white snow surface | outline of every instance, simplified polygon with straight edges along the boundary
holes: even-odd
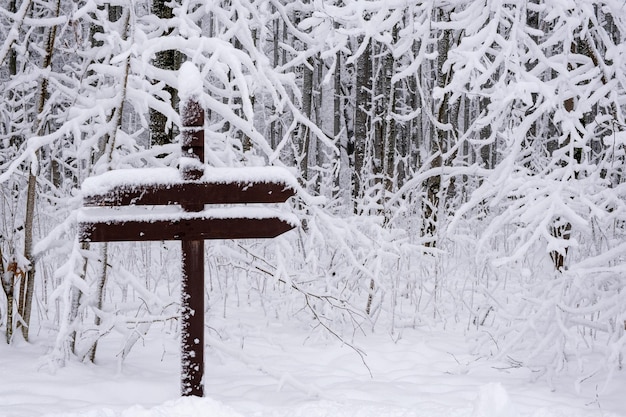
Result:
[[[377,334],[362,335],[349,342],[364,352],[364,363],[351,347],[329,338],[313,337],[303,325],[274,322],[249,309],[247,313],[224,318],[207,314],[208,325],[223,330],[219,335],[206,328],[205,398],[179,398],[179,358],[178,343],[174,337],[152,332],[132,352],[123,364],[118,361],[119,341],[105,341],[99,346],[97,364],[86,365],[75,361],[53,372],[41,357],[45,352],[46,338],[40,338],[29,344],[19,340],[11,346],[0,342],[0,417],[62,416],[83,417],[467,417],[622,417],[626,415],[625,376],[620,372],[608,383],[600,376],[582,382],[578,393],[574,388],[574,378],[565,376],[554,379],[552,389],[526,369],[513,368],[471,355],[466,338],[458,332],[406,328],[401,335]]]
[[[164,186],[184,183],[181,173],[178,169],[169,167],[164,168],[120,169],[114,170],[95,176],[87,178],[83,183],[81,188],[84,196],[92,196],[106,193],[117,187],[124,187],[128,188],[159,184]],[[204,174],[198,181],[216,184],[227,183],[279,183],[294,189],[298,189],[298,183],[294,176],[285,168],[274,166],[248,167],[210,167],[206,166]]]

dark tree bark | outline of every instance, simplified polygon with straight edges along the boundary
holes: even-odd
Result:
[[[341,75],[342,55],[339,50],[334,57],[336,59],[334,72],[333,99],[333,137],[336,142],[339,153],[339,169],[336,175],[334,187],[335,189],[334,193],[335,197],[343,196],[342,183],[343,174],[348,168],[348,162],[349,160],[347,148],[347,142],[345,134],[341,136],[341,117],[343,112],[342,99],[342,80]],[[335,23],[336,29],[339,25]]]
[[[372,81],[371,70],[372,66],[371,61],[371,45],[367,45],[362,54],[357,60],[356,71],[354,133],[354,159],[353,182],[353,195],[356,210],[358,200],[363,194],[365,186],[364,169],[365,155],[369,132],[370,132],[369,124],[371,109],[371,101]],[[359,41],[360,45],[364,40],[362,36]]]
[[[385,127],[383,165],[383,169],[385,178],[384,183],[384,190],[387,192],[392,192],[396,175],[396,158],[397,126],[395,116],[398,100],[401,95],[401,91],[398,83],[393,84],[392,79],[395,69],[395,60],[390,51],[384,58],[384,75],[386,94],[388,98],[386,103],[385,122]],[[399,28],[396,24],[392,31],[394,42],[397,41]]]
[[[177,131],[173,128],[167,128],[167,116],[154,109],[150,108],[150,125],[151,143],[154,145],[162,145],[172,143],[177,135]],[[175,50],[157,51],[154,61],[154,66],[160,69],[176,71],[180,68],[181,60],[180,53]],[[167,6],[168,0],[153,0],[152,7],[153,14],[165,23],[169,19],[173,18],[173,11],[171,7]],[[171,86],[166,86],[164,89],[169,95],[172,108],[176,109],[178,105],[178,93],[176,89]],[[166,36],[172,32],[169,24],[163,36]]]
[[[302,106],[304,116],[309,120],[311,120],[312,113],[313,91],[313,78],[314,72],[313,68],[314,62],[312,58],[308,58],[306,64],[302,65],[303,69]],[[309,178],[310,137],[311,135],[308,127],[302,124],[300,126],[299,137],[300,157],[302,158],[301,165],[301,174],[305,185]]]
[[[424,206],[424,235],[430,237],[430,241],[425,244],[428,246],[436,246],[435,236],[437,231],[438,213],[441,195],[441,186],[442,180],[441,175],[433,175],[426,180],[426,198]],[[443,166],[444,162],[443,156],[447,151],[448,147],[449,133],[440,126],[445,125],[449,122],[448,102],[449,98],[448,92],[436,105],[435,109],[435,113],[439,127],[435,128],[436,132],[431,143],[431,150],[435,155],[431,163],[431,168],[439,168]],[[438,53],[436,65],[436,78],[438,87],[442,88],[446,86],[448,75],[443,71],[444,65],[448,57],[451,39],[451,29],[444,29],[437,43],[437,47]],[[439,21],[450,21],[450,10],[439,9]]]

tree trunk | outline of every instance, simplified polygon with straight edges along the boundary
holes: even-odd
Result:
[[[342,63],[342,55],[340,51],[337,51],[334,73],[333,100],[333,137],[337,144],[339,157],[339,165],[334,186],[334,196],[341,199],[344,202],[349,202],[350,196],[346,191],[350,181],[350,168],[347,135],[341,133],[341,119],[343,111],[342,98],[343,94],[342,87],[341,69]],[[335,23],[336,29],[339,25]]]
[[[7,299],[7,308],[6,331],[6,341],[9,345],[12,337],[13,325],[13,295],[14,279],[14,275],[7,270],[5,271],[4,263],[1,245],[0,247],[0,279],[2,287]]]
[[[355,212],[357,211],[358,203],[358,199],[363,196],[365,186],[364,169],[365,156],[368,137],[370,131],[369,126],[369,119],[371,108],[371,92],[372,88],[371,63],[371,45],[367,45],[362,54],[358,59],[356,71],[354,133],[354,159],[353,182],[353,193]],[[360,45],[363,41],[363,36],[359,40]]]
[[[77,319],[84,294],[79,288],[74,287],[72,291],[69,319],[71,323]],[[101,158],[105,155],[107,144],[110,140],[111,134],[105,134],[98,144],[98,148],[93,152],[91,158],[93,164]],[[102,25],[92,24],[90,28],[89,37],[90,44],[92,48],[102,46],[102,42],[95,39],[96,33],[103,33],[103,29]],[[117,22],[122,16],[124,9],[120,6],[107,5],[108,19],[111,22]],[[70,350],[73,354],[77,354],[77,332],[74,328],[70,335]],[[86,280],[88,263],[87,258],[83,257],[83,262],[80,276],[82,280]],[[82,242],[80,246],[81,251],[90,251],[90,242]],[[93,356],[89,355],[92,362],[95,355],[95,348],[96,342],[89,351],[93,351]],[[97,293],[96,297],[101,300],[103,298]],[[104,10],[104,6],[99,6],[99,10]],[[109,158],[108,163],[111,163]]]
[[[280,18],[275,18],[273,22],[272,55],[272,67],[275,68],[280,65],[280,57],[279,53],[280,49]],[[274,105],[272,105],[272,120],[270,124],[269,139],[270,145],[274,150],[280,141],[282,134],[280,133],[281,127],[280,120],[276,120],[276,109]],[[272,8],[272,12],[275,13],[277,8],[273,4]]]
[[[11,340],[13,332],[13,315],[14,293],[14,275],[5,270],[2,252],[2,248],[0,245],[0,279],[2,287],[7,299],[6,339],[7,344],[9,344]],[[17,73],[17,55],[15,49],[11,48],[8,52],[8,61],[9,75],[14,77]],[[16,146],[21,142],[20,138],[16,135],[13,134],[13,126],[11,126],[10,144]],[[8,7],[8,11],[11,13],[17,13],[17,7],[16,0],[10,0]],[[13,101],[14,95],[12,90],[10,90],[8,98],[9,102]]]
[[[435,236],[437,231],[438,213],[441,195],[441,187],[442,179],[441,175],[432,175],[426,182],[426,199],[424,207],[424,235],[432,238],[426,244],[426,246],[436,246],[436,240]],[[448,106],[448,100],[449,94],[445,94],[443,98],[437,103],[436,112],[437,121],[439,126],[435,128],[437,134],[433,136],[433,140],[430,151],[436,154],[431,163],[431,168],[440,168],[444,165],[443,155],[447,152],[448,132],[440,126],[449,123]],[[445,88],[447,81],[447,74],[442,70],[447,59],[450,45],[451,30],[445,29],[437,43],[438,52],[436,74],[438,88]],[[446,10],[440,9],[439,14],[439,20],[445,22],[450,20],[450,12]]]
[[[480,147],[480,154],[483,166],[488,169],[494,168],[493,160],[492,156],[494,152],[493,149],[495,144],[491,143],[490,144],[486,144]],[[488,111],[488,107],[490,103],[489,97],[480,97],[479,100],[479,114],[481,114]],[[485,125],[480,131],[480,138],[486,141],[490,139],[492,133],[490,125]]]
[[[130,71],[130,57],[126,57],[124,76],[122,87],[122,98],[119,104],[119,108],[114,112],[115,122],[113,126],[111,134],[107,135],[107,150],[106,154],[107,162],[107,169],[111,170],[111,163],[113,159],[113,152],[117,137],[117,133],[122,127],[124,108],[124,104],[127,93],[127,88]],[[96,328],[102,323],[99,314],[102,308],[107,277],[108,255],[108,242],[102,243],[102,268],[96,284],[96,292],[95,294],[97,310],[94,321]],[[93,343],[88,352],[86,357],[92,362],[94,362],[97,348],[98,338]],[[130,13],[126,13],[125,27],[123,36],[126,40],[130,32]],[[108,17],[116,17],[111,15],[111,10]]]
[[[34,216],[36,193],[36,187],[37,177],[32,171],[32,166],[28,180],[25,222],[24,253],[24,257],[29,263],[21,286],[18,313],[21,318],[21,327],[24,340],[29,341],[29,334],[31,313],[35,282],[34,278],[36,273],[35,262],[32,255]]]
[[[108,254],[108,243],[104,243],[102,246],[101,258],[102,266],[96,282],[96,296],[94,325],[97,329],[100,326],[101,322],[100,312],[102,311],[105,289],[107,278]],[[91,362],[94,363],[98,342],[98,338],[96,338],[86,354],[86,358]]]
[[[385,56],[384,73],[385,85],[388,91],[382,93],[388,98],[385,119],[384,153],[383,157],[384,191],[388,193],[392,193],[396,175],[396,141],[397,129],[395,116],[397,101],[401,94],[401,90],[397,84],[392,84],[392,78],[394,74],[396,62],[392,55],[391,51]],[[392,31],[394,41],[397,41],[398,31],[398,26],[395,26]]]
[[[150,108],[150,126],[151,144],[156,145],[161,145],[168,144],[173,142],[177,134],[176,129],[167,127],[167,116],[154,109]],[[178,71],[181,62],[180,53],[175,50],[167,50],[165,51],[157,52],[154,61],[154,66],[160,69]],[[153,0],[152,9],[154,15],[158,18],[164,21],[173,18],[173,11],[171,7],[167,6],[168,0]],[[169,94],[171,107],[176,109],[178,105],[178,93],[176,89],[168,85],[163,89]],[[166,36],[172,31],[169,26],[162,36]]]
[[[8,59],[9,75],[17,75],[17,55],[15,49],[11,48],[8,52]],[[17,7],[16,0],[9,0],[8,11],[11,13],[17,13]]]
[[[314,73],[313,68],[314,63],[312,58],[308,58],[306,63],[303,66],[303,77],[302,98],[303,102],[302,106],[304,116],[311,121],[312,109],[313,83],[313,77]],[[301,124],[300,126],[299,137],[300,155],[297,156],[301,159],[301,173],[305,187],[309,179],[309,168],[310,134],[308,126]]]
[[[24,256],[29,264],[25,274],[25,278],[20,293],[20,304],[19,313],[21,317],[22,327],[22,334],[25,340],[29,341],[29,330],[32,306],[32,301],[34,293],[36,268],[32,253],[35,204],[36,197],[37,175],[31,163],[28,182],[25,221]],[[46,68],[51,66],[57,27],[56,25],[49,28],[48,35],[46,41],[46,53],[41,67]],[[38,114],[43,114],[45,103],[48,97],[48,79],[44,78],[41,82],[38,109]],[[40,121],[36,130],[38,135],[43,135],[46,124]],[[54,17],[58,17],[60,13],[61,0],[57,0],[56,8]]]
[[[15,49],[11,48],[8,52],[8,61],[9,75],[13,76],[17,75],[17,54]],[[10,144],[14,146],[18,146],[22,143],[23,139],[20,135],[17,135],[13,133],[14,125],[9,128],[11,129]],[[16,0],[10,0],[8,11],[11,13],[17,13],[18,9],[17,8]],[[15,95],[12,88],[10,89],[7,97],[9,102],[13,102]]]
[[[372,83],[374,90],[371,95],[372,102],[371,106],[373,110],[372,137],[372,166],[373,182],[378,190],[383,187],[378,187],[383,181],[384,171],[385,145],[387,130],[386,115],[387,107],[388,89],[386,77],[385,59],[383,55],[384,46],[379,42],[372,42],[372,64],[371,73],[373,78]],[[378,192],[377,205],[382,208],[383,190]]]
[[[319,53],[314,60],[316,64],[314,68],[315,72],[314,85],[315,89],[313,97],[314,101],[313,107],[314,119],[317,126],[323,131],[325,127],[324,124],[323,100],[324,100],[322,84],[323,82],[323,72],[324,66]],[[312,148],[313,155],[316,167],[319,168],[324,167],[325,163],[325,156],[324,147],[321,142],[315,135],[309,135]],[[314,192],[318,195],[321,191],[323,182],[325,181],[324,177],[326,170],[318,170],[317,172]]]
[[[78,316],[80,306],[82,302],[83,296],[83,292],[78,288],[74,287],[71,295],[70,316],[69,318],[70,322],[74,322]],[[76,340],[77,332],[75,328],[70,334],[70,349],[73,354],[77,354],[76,347]],[[83,257],[83,264],[81,273],[81,277],[84,282],[86,280],[88,263],[86,257]],[[89,250],[90,246],[89,242],[81,243],[81,250],[85,251]]]

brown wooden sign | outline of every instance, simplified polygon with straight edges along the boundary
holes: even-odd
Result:
[[[181,114],[182,123],[181,142],[184,157],[179,170],[170,168],[117,170],[86,180],[83,184],[84,207],[79,216],[79,240],[91,242],[182,240],[181,331],[182,395],[203,396],[204,348],[204,239],[272,238],[292,229],[298,224],[294,216],[252,203],[281,203],[294,195],[297,183],[288,171],[277,167],[247,168],[212,168],[204,166],[204,110],[195,100],[183,102]],[[242,204],[247,205],[205,209],[205,205]]]
[[[210,182],[210,171],[205,181],[193,182],[189,181],[164,185],[160,184],[132,186],[122,184],[109,191],[102,194],[90,195],[84,195],[84,206],[150,205],[191,204],[199,203],[208,204],[266,203],[276,203],[285,201],[294,194],[294,189],[287,184],[276,182],[257,182],[260,180],[253,180],[249,182]]]
[[[273,238],[294,228],[293,224],[278,217],[256,218],[239,217],[235,218],[212,218],[192,217],[169,220],[150,220],[96,221],[91,222],[85,221],[81,222],[80,237],[81,241],[102,242],[143,241],[178,240],[236,239],[267,238]]]
[[[86,180],[83,185],[83,206],[95,208],[84,210],[80,214],[79,240],[89,242],[209,239],[273,238],[293,228],[297,223],[296,219],[279,211],[250,205],[256,203],[283,203],[295,193],[290,174],[283,169],[275,167],[259,168],[224,168],[207,168],[199,179],[194,181],[182,179],[179,170],[172,168],[117,170]],[[248,204],[242,207],[204,210],[206,204]],[[132,213],[128,211],[128,206],[166,206],[164,210],[153,207],[146,209],[135,207]],[[180,206],[179,210],[172,210],[173,206]],[[196,206],[197,210],[183,209]]]

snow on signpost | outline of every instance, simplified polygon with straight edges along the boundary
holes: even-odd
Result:
[[[233,168],[211,168],[204,165],[204,111],[199,101],[202,91],[202,79],[196,67],[190,63],[184,63],[179,74],[179,92],[181,99],[181,140],[182,154],[178,168],[147,168],[127,170],[115,170],[86,180],[82,185],[84,207],[79,214],[79,240],[89,242],[180,240],[182,245],[181,330],[182,395],[203,396],[204,350],[204,314],[196,314],[204,311],[204,239],[273,238],[296,227],[299,222],[294,215],[265,207],[251,206],[237,206],[205,209],[205,204],[282,203],[295,194],[298,182],[287,170],[277,167]]]

